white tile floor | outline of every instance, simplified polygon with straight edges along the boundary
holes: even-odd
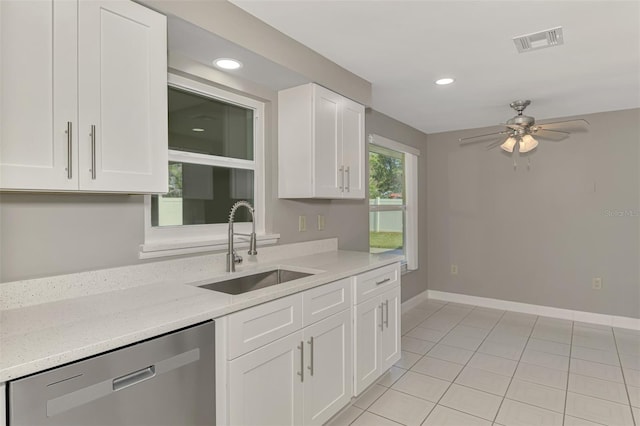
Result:
[[[581,426],[597,425],[618,426],[640,426],[640,332],[459,304],[428,300],[402,315],[402,359],[373,386],[355,400],[352,406],[330,422],[331,426],[346,425],[364,426],[385,425],[461,426],[472,425],[538,425]]]

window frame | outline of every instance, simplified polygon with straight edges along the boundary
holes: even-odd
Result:
[[[265,229],[265,217],[264,116],[265,104],[252,98],[225,90],[211,84],[207,84],[185,77],[168,73],[168,86],[250,109],[254,110],[253,161],[229,157],[224,157],[169,149],[169,162],[179,162],[237,169],[254,170],[254,191],[255,227],[259,242],[263,245],[277,243],[278,234],[267,235]],[[144,243],[140,247],[139,258],[150,258],[225,249],[228,242],[228,223],[192,225],[161,226],[151,226],[151,195],[144,195]],[[235,232],[251,233],[251,222],[234,222]],[[238,236],[234,239],[238,247],[249,244],[246,237]]]
[[[419,269],[418,258],[418,193],[417,189],[418,183],[418,159],[420,152],[418,149],[384,137],[376,134],[370,134],[368,138],[369,145],[367,153],[371,151],[369,146],[373,145],[404,154],[404,193],[405,199],[403,205],[393,206],[378,206],[369,204],[368,215],[372,212],[389,211],[404,211],[404,216],[403,238],[404,246],[404,256],[403,267],[410,271]]]

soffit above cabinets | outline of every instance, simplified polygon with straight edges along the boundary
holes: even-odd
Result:
[[[182,56],[217,70],[213,63],[216,58],[232,58],[240,61],[243,65],[240,69],[229,71],[222,71],[246,80],[253,82],[275,91],[300,85],[310,82],[307,78],[291,70],[250,51],[230,41],[174,16],[168,16],[168,46],[170,54],[176,53]]]

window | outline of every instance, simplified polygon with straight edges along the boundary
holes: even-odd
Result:
[[[262,244],[272,242],[278,236],[264,236],[264,180],[262,170],[263,134],[262,121],[264,104],[255,100],[175,75],[170,75],[168,93],[169,131],[169,190],[167,194],[147,196],[145,203],[145,244],[141,247],[140,258],[146,258],[224,248],[227,241],[227,224],[229,211],[234,203],[240,200],[249,201],[256,209],[256,231]],[[235,229],[242,233],[250,232],[250,213],[245,209],[238,209],[235,219]]]
[[[408,270],[414,270],[418,268],[417,253],[417,158],[420,152],[416,149],[377,135],[370,135],[369,140],[369,230],[370,252],[375,253],[391,252],[404,255]]]

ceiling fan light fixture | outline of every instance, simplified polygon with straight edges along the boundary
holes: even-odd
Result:
[[[501,146],[500,144],[500,148],[507,152],[512,153],[514,149],[516,143],[516,139],[513,137],[509,137]]]
[[[520,141],[519,152],[521,153],[525,153],[529,152],[534,149],[538,146],[538,141],[533,138],[532,136],[527,134],[522,137]]]

